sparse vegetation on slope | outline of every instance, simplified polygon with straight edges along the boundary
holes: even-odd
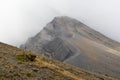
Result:
[[[2,43],[0,43],[0,80],[114,80],[112,78],[94,74],[81,69],[79,69],[75,67],[65,64],[62,63],[58,61],[53,60],[43,56],[37,55],[31,52],[22,50],[15,47],[10,46]]]

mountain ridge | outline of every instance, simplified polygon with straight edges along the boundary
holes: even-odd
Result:
[[[76,66],[87,70],[104,74],[107,74],[113,77],[119,78],[120,79],[119,75],[120,71],[119,66],[120,68],[120,63],[118,63],[120,60],[120,43],[109,38],[96,31],[82,23],[75,19],[69,17],[65,17],[61,16],[63,17],[57,17],[54,19],[44,27],[44,29],[35,36],[29,39],[25,44],[21,46],[21,48],[33,51],[34,52],[39,53],[43,52],[44,55],[47,55],[53,58]]]

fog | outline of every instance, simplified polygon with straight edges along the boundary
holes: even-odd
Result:
[[[89,26],[94,29],[115,40],[120,41],[120,36],[119,38],[120,32],[120,1],[118,0],[0,0],[0,42],[2,42],[10,44],[16,46],[18,46],[23,43],[30,37],[34,36],[34,35],[42,30],[42,28],[56,16],[67,16],[75,18]]]

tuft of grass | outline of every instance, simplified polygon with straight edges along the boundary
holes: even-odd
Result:
[[[19,61],[18,64],[23,64],[23,62],[21,61]]]
[[[29,73],[26,74],[28,78],[29,77],[34,77],[34,75],[33,74],[29,72]]]
[[[32,54],[17,54],[16,57],[17,59],[23,62],[26,62],[31,61],[29,62],[35,61],[36,55]]]

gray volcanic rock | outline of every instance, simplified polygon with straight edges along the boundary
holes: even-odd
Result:
[[[117,42],[109,38],[94,30],[82,23],[74,19],[67,17],[56,17],[55,19],[48,24],[46,26],[42,31],[35,36],[31,38],[23,45],[21,45],[21,49],[22,48],[33,51],[37,53],[41,53],[41,52],[45,55],[50,57],[76,66],[79,67],[92,71],[101,73],[115,77],[120,79],[120,43]]]

